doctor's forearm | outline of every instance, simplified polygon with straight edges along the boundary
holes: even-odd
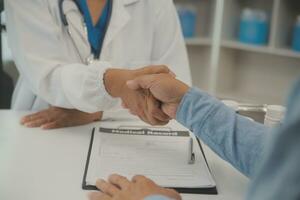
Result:
[[[184,96],[184,97],[177,111],[177,120],[190,129],[221,157],[232,164],[236,168],[247,176],[252,176],[256,165],[264,149],[264,143],[266,134],[269,130],[264,126],[260,124],[252,122],[244,117],[238,115],[231,109],[227,107],[219,101],[205,93],[193,88]]]

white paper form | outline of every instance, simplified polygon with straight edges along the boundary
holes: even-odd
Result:
[[[109,175],[115,173],[123,175],[130,179],[135,175],[145,175],[161,186],[166,187],[210,188],[216,186],[209,171],[197,142],[194,137],[194,151],[196,158],[195,164],[188,164],[190,157],[190,143],[190,137],[182,136],[163,136],[141,135],[109,134],[111,133],[98,132],[94,134],[94,139],[91,154],[87,177],[87,183],[93,186],[98,178],[107,179]],[[180,130],[187,131],[186,129],[182,129]]]

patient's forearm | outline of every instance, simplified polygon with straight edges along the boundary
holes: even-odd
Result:
[[[190,129],[221,157],[230,163],[248,177],[252,176],[256,165],[259,160],[264,149],[264,144],[266,136],[269,131],[270,130],[261,124],[253,122],[241,116],[236,114],[234,110],[230,109],[218,100],[205,93],[193,88],[185,95],[178,109],[177,116],[178,121]]]

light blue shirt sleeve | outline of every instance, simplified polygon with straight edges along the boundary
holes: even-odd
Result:
[[[252,181],[247,197],[248,200],[280,200],[284,199],[293,200],[300,200],[300,155],[299,157],[300,149],[300,81],[299,81],[292,93],[289,99],[286,117],[282,125],[279,129],[272,133],[272,137],[266,151],[267,153],[259,166],[256,174]]]
[[[268,128],[261,124],[253,122],[246,118],[235,113],[235,111],[227,107],[223,103],[206,93],[192,87],[187,94],[183,98],[177,112],[177,121],[189,129],[223,159],[229,162],[237,169],[245,175],[251,177],[254,173],[256,165],[261,159],[266,137],[269,132]]]
[[[247,194],[247,200],[281,200],[283,199],[296,200],[300,199],[300,161],[299,157],[300,147],[300,81],[299,81],[294,90],[289,100],[287,114],[282,126],[269,135],[270,130],[260,124],[252,122],[238,115],[232,110],[214,98],[205,93],[193,88],[185,95],[177,113],[177,120],[190,129],[210,147],[218,154],[246,175],[253,177],[250,188]],[[162,196],[149,196],[144,200],[171,200],[166,197]]]

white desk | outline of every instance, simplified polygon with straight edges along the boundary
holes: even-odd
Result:
[[[82,178],[84,169],[91,131],[95,124],[73,128],[62,129],[49,131],[44,131],[40,129],[30,129],[23,127],[19,124],[20,117],[26,114],[10,111],[0,111],[0,200],[85,200],[87,192],[81,189]],[[183,195],[183,199],[190,200],[200,200],[204,199],[213,200],[242,200],[247,188],[248,179],[218,157],[206,147],[204,147],[207,158],[217,184],[219,195]]]

